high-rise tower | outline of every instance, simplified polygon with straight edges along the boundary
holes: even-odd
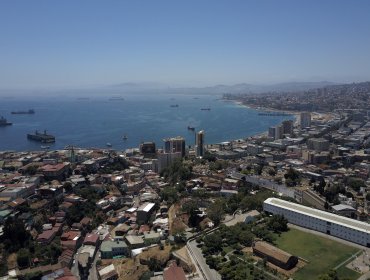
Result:
[[[196,134],[196,147],[195,145],[196,152],[196,156],[199,157],[203,157],[204,155],[204,131],[202,130]]]
[[[182,157],[186,156],[185,155],[185,140],[183,137],[177,136],[179,137],[176,137],[164,139],[164,152],[167,153],[176,153],[180,152]]]

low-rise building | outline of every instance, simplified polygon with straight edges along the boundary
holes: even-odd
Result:
[[[128,256],[129,252],[127,244],[123,241],[103,241],[100,248],[101,254],[101,258],[104,259],[112,259],[113,257],[122,256]]]
[[[98,275],[100,280],[117,280],[118,278],[118,274],[115,268],[114,264],[112,264],[108,266],[103,268],[98,271]]]
[[[253,244],[253,253],[258,256],[262,258],[266,258],[268,262],[269,262],[277,266],[286,270],[293,269],[291,268],[295,267],[298,262],[298,258],[266,242],[262,241],[258,241]]]
[[[283,215],[288,221],[290,223],[307,228],[321,232],[359,244],[370,247],[370,224],[331,213],[319,210],[283,200],[275,198],[269,198],[264,201],[263,206],[264,211],[273,214]]]
[[[146,223],[149,219],[154,210],[155,203],[145,203],[137,209],[137,223],[141,224]]]

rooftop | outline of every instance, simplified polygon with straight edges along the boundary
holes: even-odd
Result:
[[[350,228],[363,232],[370,233],[370,224],[341,216],[320,210],[319,210],[290,202],[275,198],[268,198],[263,202],[273,205],[286,209],[290,210],[306,215],[330,222],[331,222]]]
[[[149,203],[145,204],[139,207],[138,210],[139,211],[149,212],[155,205],[155,203]]]

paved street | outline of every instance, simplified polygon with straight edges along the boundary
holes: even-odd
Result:
[[[195,240],[191,240],[187,242],[187,247],[190,253],[195,260],[195,266],[196,264],[199,268],[201,272],[201,274],[205,280],[221,280],[221,276],[216,270],[212,269],[210,269],[205,260],[200,249],[197,246],[197,244]]]
[[[250,183],[258,185],[261,187],[265,188],[281,193],[286,196],[294,198],[294,190],[283,185],[280,185],[272,181],[258,177],[252,176],[245,176],[245,180]]]
[[[77,251],[75,255],[74,256],[73,264],[72,265],[71,270],[72,274],[76,276],[79,280],[80,278],[78,267],[77,257],[81,249],[81,246]]]
[[[96,263],[99,259],[100,261],[100,252],[98,248],[98,251],[96,253],[90,269],[89,272],[89,278],[87,279],[92,280],[98,280],[98,276],[96,268]]]

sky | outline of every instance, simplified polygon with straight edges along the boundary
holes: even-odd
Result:
[[[0,0],[0,88],[42,88],[65,87],[70,88],[111,85],[128,82],[140,83],[144,82],[164,84],[171,86],[199,86],[242,83],[267,84],[284,82],[315,81],[351,82],[370,80],[370,1],[364,0],[348,1],[336,0],[188,0],[138,0],[132,1],[99,0],[54,0]]]

